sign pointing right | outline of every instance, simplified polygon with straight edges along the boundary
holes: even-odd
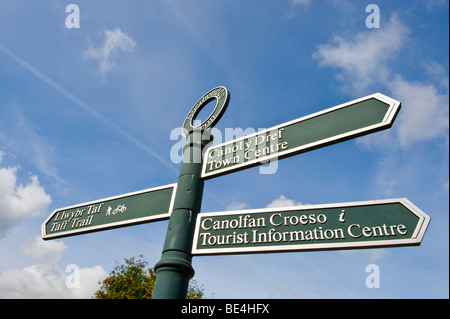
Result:
[[[308,205],[292,207],[274,208],[215,213],[203,213],[198,215],[192,250],[192,255],[236,254],[243,253],[259,253],[316,250],[371,248],[393,246],[412,246],[420,244],[431,218],[405,198],[397,199],[317,205]]]
[[[247,168],[258,165],[269,160],[279,159],[315,149],[385,129],[391,127],[400,108],[400,102],[382,94],[376,93],[344,104],[333,107],[311,115],[307,116],[252,134],[209,148],[206,153],[202,171],[202,178],[206,179],[215,177]]]

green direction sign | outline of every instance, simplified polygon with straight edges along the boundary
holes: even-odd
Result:
[[[244,253],[259,253],[314,250],[369,248],[392,246],[405,246],[420,245],[431,218],[409,201],[404,198],[398,199],[319,205],[309,205],[303,206],[215,213],[203,213],[198,215],[192,251],[193,255],[235,254]]]
[[[215,146],[209,148],[206,153],[202,169],[202,178],[207,179],[265,163],[269,160],[275,160],[294,155],[343,141],[385,129],[390,128],[400,108],[400,102],[379,93],[371,95],[304,117]]]
[[[58,209],[53,212],[42,225],[42,237],[44,240],[81,234],[143,223],[170,218],[177,184],[172,184],[164,186],[158,187],[98,200]]]

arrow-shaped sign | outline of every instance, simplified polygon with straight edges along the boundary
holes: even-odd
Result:
[[[378,131],[386,129],[391,127],[400,108],[400,102],[379,93],[377,93],[307,116],[246,136],[209,148],[203,161],[202,178],[207,179],[258,165],[269,160],[275,160],[294,155]]]
[[[193,255],[235,254],[244,253],[259,253],[314,250],[369,248],[392,246],[405,246],[420,245],[429,222],[431,218],[405,198],[397,199],[318,205],[307,205],[303,206],[214,213],[203,213],[198,215],[192,251]]]
[[[98,200],[58,209],[53,212],[42,225],[42,237],[44,240],[81,234],[91,232],[150,222],[169,218],[172,210],[177,183],[158,187]]]

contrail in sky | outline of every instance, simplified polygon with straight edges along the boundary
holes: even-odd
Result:
[[[159,161],[174,172],[178,173],[178,170],[174,167],[166,160],[157,153],[122,129],[108,119],[75,96],[63,87],[46,76],[41,72],[19,57],[0,43],[0,50],[10,57],[28,71],[34,75],[71,102],[79,107],[83,109],[121,135],[139,148]]]
[[[41,72],[19,57],[0,43],[0,50],[10,57],[28,71],[34,75],[71,102],[89,113],[107,126],[121,135],[129,141],[145,152],[150,155],[170,169],[172,171],[178,174],[180,172],[166,160],[157,153],[122,129],[116,125],[107,118],[95,110],[75,96],[63,87],[46,76]],[[211,197],[223,206],[227,206],[225,203],[204,189],[205,194]]]

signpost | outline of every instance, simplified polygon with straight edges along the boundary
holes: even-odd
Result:
[[[420,244],[430,220],[428,216],[406,199],[380,200],[375,201],[303,206],[200,214],[204,180],[258,165],[269,160],[276,160],[336,143],[391,127],[400,109],[400,102],[378,93],[359,99],[206,149],[205,160],[201,155],[212,140],[210,130],[222,116],[229,102],[229,91],[223,86],[213,89],[200,98],[188,114],[183,126],[186,143],[183,149],[183,160],[177,183],[58,209],[53,212],[42,225],[42,237],[46,240],[170,218],[161,259],[155,266],[156,279],[152,298],[161,299],[186,298],[189,281],[195,274],[192,264],[192,256],[206,255],[363,248],[414,245]],[[198,125],[193,124],[200,111],[214,99],[216,103],[214,110],[206,120]]]
[[[150,222],[165,219],[169,219],[172,209],[177,183],[168,185],[98,200],[58,209],[53,212],[42,225],[42,238],[46,240],[92,232]]]
[[[429,217],[406,199],[398,199],[319,205],[306,205],[302,206],[216,213],[205,213],[198,215],[192,250],[192,255],[201,255],[278,252],[294,251],[369,248],[396,246],[411,246],[420,244],[429,222]]]

